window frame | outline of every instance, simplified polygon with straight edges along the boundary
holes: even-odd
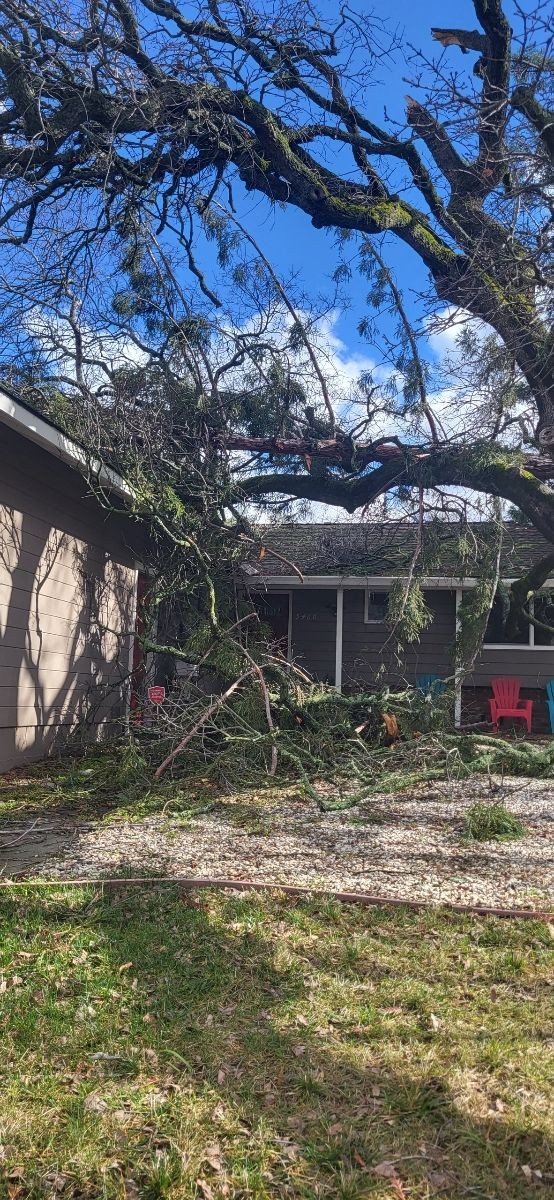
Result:
[[[533,650],[554,651],[554,644],[550,645],[542,643],[535,643],[535,626],[530,622],[528,622],[528,642],[524,643],[501,642],[501,643],[488,642],[483,639],[481,653],[487,650],[495,650],[526,651]],[[534,596],[529,600],[529,612],[531,616],[534,616],[535,605]],[[553,591],[553,588],[542,588],[537,595],[541,592]]]
[[[385,588],[365,587],[364,592],[364,625],[386,625],[387,617],[385,616],[378,618],[369,616],[369,595],[377,593],[381,593],[387,597],[387,605],[390,592],[390,588]]]

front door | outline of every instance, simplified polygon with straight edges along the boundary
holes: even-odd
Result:
[[[271,640],[276,650],[286,658],[288,654],[289,644],[289,609],[290,599],[288,591],[283,593],[267,593],[256,597],[256,606],[263,624],[269,626],[271,633]]]

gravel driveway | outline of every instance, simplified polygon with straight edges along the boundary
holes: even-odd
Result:
[[[513,779],[490,783],[484,779],[458,784],[433,784],[396,797],[375,796],[347,810],[321,813],[312,800],[285,793],[259,793],[223,799],[211,811],[182,820],[168,814],[133,822],[115,821],[84,824],[66,819],[54,827],[51,818],[38,822],[31,834],[6,850],[2,872],[3,876],[40,875],[52,878],[90,878],[128,873],[223,877],[363,892],[385,897],[543,909],[554,908],[554,784],[549,781]],[[501,799],[522,819],[530,832],[523,840],[511,842],[468,842],[463,839],[463,814],[471,802],[485,798]],[[13,840],[19,835],[14,824]]]

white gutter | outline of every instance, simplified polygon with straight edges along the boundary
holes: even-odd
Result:
[[[317,588],[373,588],[377,589],[392,585],[400,581],[407,581],[409,576],[375,575],[304,575],[302,582],[297,575],[287,576],[269,576],[265,578],[261,575],[257,578],[248,575],[248,586],[263,589],[274,589],[310,587]],[[438,577],[426,577],[418,581],[422,587],[433,588],[442,588],[454,590],[458,587],[474,588],[479,581],[474,578]]]
[[[128,484],[114,471],[96,459],[89,456],[86,451],[61,431],[41,418],[39,414],[33,413],[8,394],[0,390],[0,422],[7,426],[79,471],[93,476],[98,484],[126,500],[132,499],[132,491]]]
[[[400,575],[395,576],[387,575],[372,576],[304,575],[302,582],[297,575],[283,576],[254,577],[248,574],[248,584],[250,588],[262,589],[267,591],[306,588],[361,588],[380,589],[401,582],[407,582],[409,577]],[[428,576],[417,580],[423,589],[441,589],[450,590],[475,588],[482,581],[473,577],[464,577]],[[554,578],[548,580],[542,585],[543,589],[554,589]],[[502,582],[510,584],[519,577],[506,577]]]

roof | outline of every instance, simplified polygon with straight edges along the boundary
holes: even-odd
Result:
[[[258,574],[265,579],[293,575],[292,564],[305,576],[392,576],[405,574],[413,558],[418,534],[416,523],[392,522],[358,523],[287,524],[274,526],[258,526],[258,534],[269,551],[274,550],[279,557],[275,557],[269,552],[255,564]],[[493,552],[498,532],[491,523],[475,522],[464,529],[458,523],[432,521],[424,525],[421,553],[419,557],[418,574],[448,578],[479,577],[487,572],[487,546]],[[516,577],[554,548],[532,526],[506,521],[503,532],[500,569],[501,576],[507,579]]]
[[[91,457],[85,448],[73,439],[51,420],[36,411],[4,384],[0,384],[0,423],[7,426],[80,472],[92,475],[101,486],[127,500],[131,495],[130,488],[119,474],[108,466]]]

